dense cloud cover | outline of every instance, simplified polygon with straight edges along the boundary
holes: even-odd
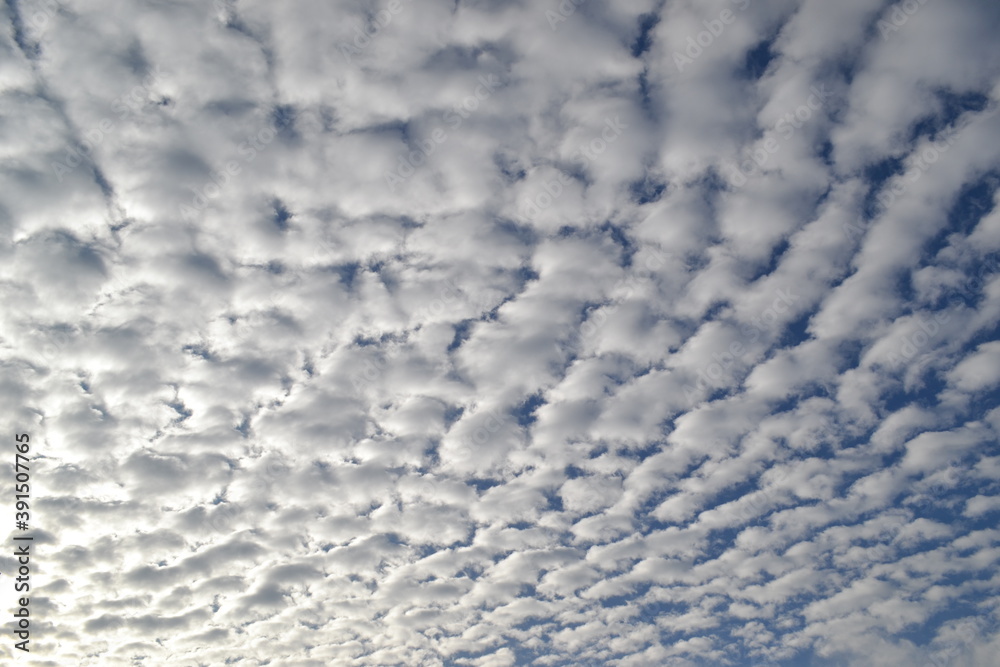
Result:
[[[975,0],[675,0],[453,0],[215,0],[6,0],[0,34],[0,355],[4,434],[31,433],[36,564],[31,655],[0,641],[0,655],[34,665],[475,665],[879,665],[991,667],[1000,648],[998,627],[1000,302],[1000,49],[1000,3]],[[0,554],[0,597],[10,609],[12,557]],[[0,482],[5,504],[13,494],[12,452]]]

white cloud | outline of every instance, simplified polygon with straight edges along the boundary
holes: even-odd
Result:
[[[990,664],[996,647],[997,478],[999,413],[989,405],[999,372],[996,184],[1000,62],[989,48],[1000,14],[987,2],[704,2],[473,2],[283,3],[223,0],[200,4],[15,2],[0,9],[0,295],[0,384],[5,432],[31,434],[32,616],[32,652],[42,664],[333,664],[520,665]],[[14,494],[12,466],[0,486]],[[4,553],[0,572],[18,564]]]

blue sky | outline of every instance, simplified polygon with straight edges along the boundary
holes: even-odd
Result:
[[[851,0],[573,1],[93,2],[8,0],[0,9],[0,294],[0,383],[5,431],[33,438],[33,530],[42,551],[32,601],[37,640],[29,657],[0,641],[0,657],[35,665],[288,665],[849,667],[871,665],[992,667],[1000,644],[997,616],[1000,492],[1000,214],[996,205],[1000,175],[1000,5],[974,0]],[[14,606],[12,586],[0,584],[5,606]],[[0,581],[16,563],[0,554]],[[0,478],[0,491],[13,494],[13,474]]]

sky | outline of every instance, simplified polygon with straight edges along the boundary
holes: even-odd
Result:
[[[560,0],[204,0],[6,0],[0,7],[0,415],[3,428],[0,663],[42,666],[473,666],[994,667],[1000,646],[1000,406],[1000,210],[1000,3],[987,0]],[[14,547],[15,434],[30,435],[31,651],[15,649]]]

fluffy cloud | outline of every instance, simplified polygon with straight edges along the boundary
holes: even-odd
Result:
[[[38,664],[538,665],[992,665],[997,649],[999,413],[993,406],[1000,362],[995,336],[1000,307],[998,187],[1000,59],[989,47],[1000,25],[1000,8],[972,0],[713,2],[425,2],[143,3],[25,0],[0,7],[0,137],[0,288],[7,311],[0,324],[4,432],[31,434],[33,565],[31,654]],[[13,497],[13,466],[0,488]]]

